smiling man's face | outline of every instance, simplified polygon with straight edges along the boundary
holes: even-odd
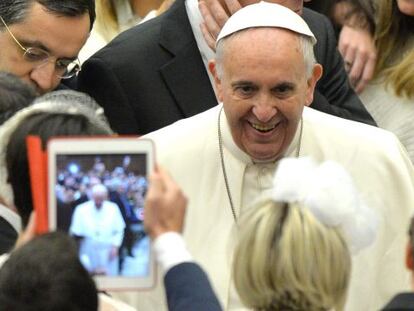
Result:
[[[313,91],[322,69],[316,66],[311,77],[307,78],[307,73],[299,36],[287,30],[276,28],[258,28],[242,31],[225,40],[220,61],[219,72],[214,61],[209,65],[215,78],[216,87],[219,100],[223,102],[224,110],[230,127],[233,140],[239,148],[251,156],[254,160],[263,161],[271,161],[282,157],[295,135],[305,105],[309,105],[313,99]]]

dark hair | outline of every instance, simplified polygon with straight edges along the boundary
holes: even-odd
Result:
[[[18,111],[28,106],[32,103],[36,96],[35,90],[27,84],[22,81],[16,76],[10,73],[0,72],[0,125],[4,123],[8,119]]]
[[[106,135],[110,134],[107,130],[91,123],[88,118],[82,115],[78,115],[53,113],[37,113],[26,118],[12,134],[6,148],[6,163],[8,174],[8,182],[11,184],[14,196],[14,203],[19,214],[21,216],[24,228],[27,225],[30,214],[33,209],[32,202],[29,173],[26,144],[26,137],[29,135],[35,135],[40,136],[44,149],[50,137],[57,136],[77,136],[100,135]]]
[[[75,241],[63,232],[52,232],[35,238],[13,252],[0,270],[0,305],[2,310],[15,311],[25,310],[30,311],[72,311],[97,310],[98,306],[97,288],[94,282],[79,260]]]
[[[40,4],[50,12],[57,15],[61,16],[74,17],[81,16],[87,13],[89,14],[90,22],[90,28],[91,30],[96,16],[95,13],[95,0],[0,0],[0,15],[8,25],[19,23],[25,19],[33,4],[36,2]]]
[[[1,127],[1,139],[5,140],[1,146],[4,150],[0,151],[0,155],[4,155],[5,166],[7,170],[7,174],[2,174],[3,182],[9,183],[14,197],[14,204],[18,212],[22,219],[23,227],[27,225],[30,214],[33,209],[32,202],[28,161],[27,157],[26,138],[29,135],[35,135],[40,137],[44,150],[50,137],[65,136],[77,136],[108,135],[113,134],[103,114],[103,110],[91,97],[86,94],[70,90],[61,90],[48,93],[36,99],[33,105],[18,113]]]

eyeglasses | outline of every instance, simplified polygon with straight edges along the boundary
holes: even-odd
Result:
[[[52,60],[52,56],[46,51],[40,48],[34,47],[29,47],[27,48],[22,45],[12,33],[2,17],[0,15],[0,19],[8,32],[15,42],[22,50],[24,52],[23,55],[24,60],[35,65],[35,69],[41,67],[52,61],[55,63],[55,71],[58,78],[64,79],[68,79],[76,75],[81,69],[80,61],[77,57],[75,60],[65,59],[57,59],[56,61]]]

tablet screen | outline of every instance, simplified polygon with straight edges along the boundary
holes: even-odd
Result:
[[[79,259],[90,274],[107,285],[101,288],[118,288],[118,283],[126,278],[152,278],[152,266],[150,240],[144,230],[143,222],[144,212],[144,199],[147,191],[148,161],[148,153],[114,153],[102,152],[74,153],[55,150],[53,154],[55,169],[53,174],[55,207],[49,213],[49,220],[52,228],[65,231],[75,239],[79,247]],[[130,286],[119,286],[126,288]]]

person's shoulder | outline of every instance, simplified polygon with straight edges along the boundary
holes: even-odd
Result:
[[[380,150],[389,150],[399,144],[397,137],[391,132],[377,127],[354,121],[334,116],[306,107],[304,111],[304,121],[312,132],[318,132],[321,139],[325,138],[328,140],[335,140],[339,146],[349,144],[356,148],[357,146],[365,148],[374,148]]]
[[[391,311],[394,310],[413,310],[414,306],[414,293],[412,292],[408,292],[406,293],[400,293],[395,296],[386,304],[382,310],[386,311],[387,310]]]
[[[157,18],[133,27],[121,33],[105,46],[92,56],[90,57],[88,61],[95,59],[102,59],[115,61],[130,56],[139,57],[143,50],[148,49],[148,46],[157,44],[161,27],[161,24]],[[122,58],[113,56],[122,53]]]
[[[109,200],[105,200],[104,202],[106,207],[108,207],[112,209],[114,208],[119,209],[118,205],[114,202]]]
[[[205,130],[205,128],[210,126],[214,124],[215,117],[218,117],[218,113],[221,108],[221,104],[205,111],[195,115],[194,116],[179,120],[167,126],[143,136],[145,138],[157,139],[161,137],[167,137],[167,136],[184,138],[182,137],[191,137],[193,133]]]
[[[83,202],[79,204],[75,207],[75,212],[81,210],[88,209],[88,208],[93,206],[93,201],[89,200],[84,202]]]
[[[217,129],[216,127],[218,118],[218,114],[221,108],[221,104],[206,111],[185,119],[182,119],[170,125],[148,134],[142,137],[153,140],[157,149],[161,154],[173,152],[179,150],[186,153],[190,153],[204,147],[211,141],[211,137],[217,133]]]

